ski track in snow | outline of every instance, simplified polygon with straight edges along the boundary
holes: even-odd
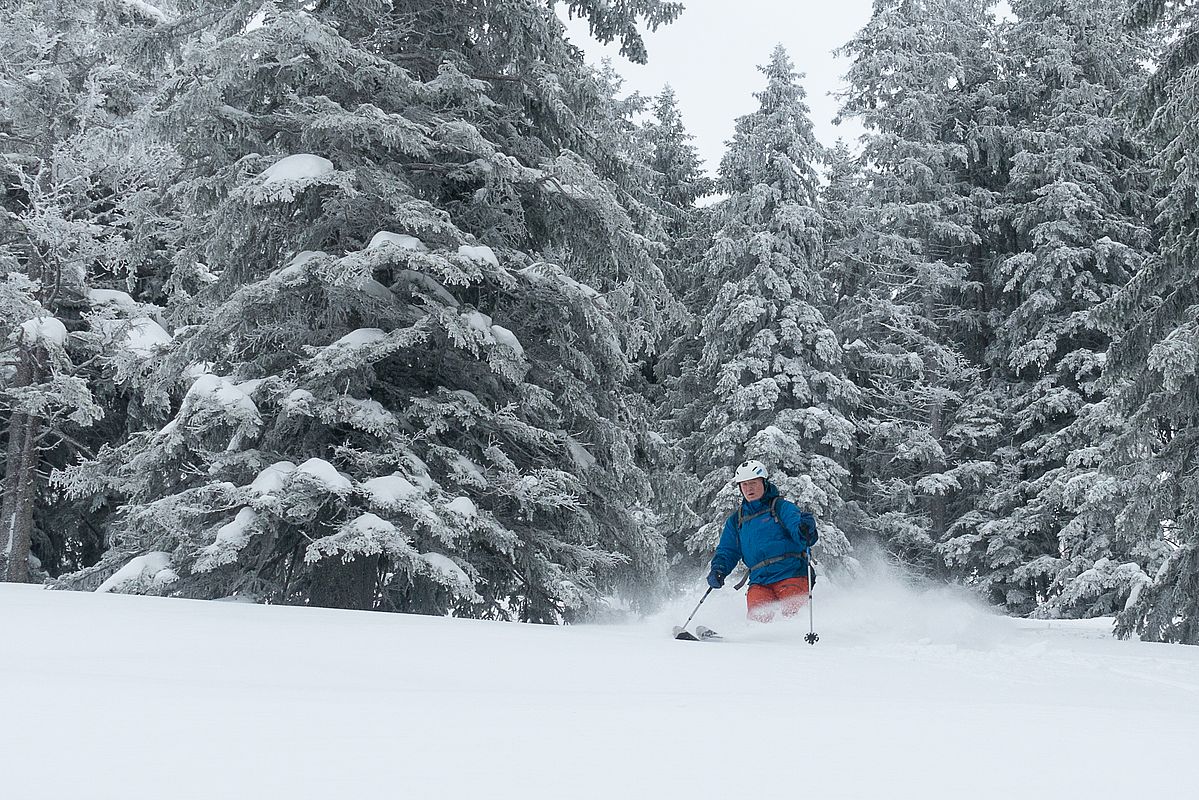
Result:
[[[629,624],[556,627],[285,607],[57,592],[0,583],[0,680],[10,689],[0,734],[7,797],[170,798],[671,798],[760,794],[820,798],[1069,798],[1095,796],[1190,798],[1199,772],[1193,752],[1199,729],[1199,648],[1114,641],[1108,620],[1035,622],[995,616],[946,590],[918,591],[896,585],[844,588],[823,581],[816,593],[817,646],[803,643],[809,616],[752,629],[743,621],[743,596],[726,589],[711,596],[694,620],[724,634],[723,642],[683,642],[668,638],[699,598],[685,598],[654,618]]]

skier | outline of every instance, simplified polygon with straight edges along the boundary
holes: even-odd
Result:
[[[749,568],[747,599],[749,620],[766,623],[773,620],[776,608],[781,608],[784,618],[796,615],[806,604],[810,592],[808,550],[819,540],[814,516],[779,496],[778,490],[768,479],[768,470],[760,461],[748,460],[737,466],[732,482],[738,485],[743,498],[738,510],[726,522],[711,564],[708,583],[714,589],[720,589],[729,573],[743,560]]]

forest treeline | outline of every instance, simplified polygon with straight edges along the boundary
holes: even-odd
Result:
[[[981,0],[876,0],[870,22],[839,50],[849,64],[841,114],[864,126],[862,139],[827,149],[814,138],[799,65],[780,47],[762,55],[756,110],[740,118],[715,175],[705,173],[671,88],[652,98],[626,92],[613,68],[593,69],[567,37],[559,15],[577,16],[634,62],[651,58],[642,35],[678,17],[682,4],[660,0],[272,0],[12,0],[0,12],[0,438],[4,453],[0,578],[88,589],[558,622],[613,608],[646,608],[699,571],[735,498],[730,468],[749,457],[771,465],[782,493],[820,518],[822,560],[831,571],[856,569],[856,553],[880,548],[915,576],[967,585],[1009,613],[1051,618],[1117,615],[1117,634],[1199,644],[1199,5],[1191,0],[1015,0],[1001,19]]]

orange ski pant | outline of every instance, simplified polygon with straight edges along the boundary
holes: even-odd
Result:
[[[783,580],[772,584],[750,585],[747,591],[748,618],[757,622],[769,622],[774,618],[776,610],[780,610],[785,618],[795,616],[807,604],[809,592],[808,577],[798,577]]]

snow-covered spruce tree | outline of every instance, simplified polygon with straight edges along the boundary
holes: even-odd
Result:
[[[767,87],[756,95],[761,107],[736,121],[735,134],[720,165],[719,190],[730,195],[715,212],[719,226],[701,264],[701,326],[702,348],[694,365],[686,364],[672,400],[678,424],[694,425],[684,443],[701,485],[696,510],[704,523],[688,540],[693,551],[710,551],[736,494],[729,482],[732,467],[746,458],[759,458],[774,468],[781,493],[820,516],[823,553],[834,560],[846,556],[851,546],[832,521],[840,506],[846,456],[852,443],[852,425],[846,417],[858,400],[857,388],[845,378],[839,342],[825,320],[829,289],[822,276],[822,221],[816,204],[818,145],[814,138],[803,91],[788,55],[780,45],[763,68]]]
[[[863,166],[844,141],[840,140],[824,154],[824,180],[819,191],[824,224],[825,262],[824,275],[829,284],[832,298],[829,319],[832,329],[842,337],[845,331],[857,330],[867,299],[863,292],[869,281],[869,254],[872,247],[871,214],[865,203],[867,188],[862,170]],[[842,494],[846,502],[838,519],[839,525],[852,542],[871,538],[873,529],[864,503],[868,498],[861,454],[865,444],[866,427],[855,424],[854,437],[855,442],[848,461],[849,475]],[[870,386],[871,378],[860,359],[846,357],[844,361],[848,378],[859,386]]]
[[[1111,350],[1104,378],[1119,412],[1128,416],[1128,429],[1119,442],[1118,460],[1108,465],[1115,484],[1123,490],[1126,504],[1114,521],[1117,537],[1144,547],[1163,546],[1168,552],[1147,587],[1135,594],[1117,620],[1117,633],[1126,636],[1136,631],[1145,640],[1199,644],[1199,478],[1196,445],[1199,440],[1199,243],[1199,176],[1194,155],[1199,152],[1199,5],[1192,1],[1136,0],[1131,5],[1131,23],[1164,43],[1144,96],[1143,116],[1159,183],[1155,223],[1158,248],[1124,290],[1102,310],[1120,333]]]
[[[699,339],[687,333],[699,323],[694,310],[686,305],[698,274],[695,266],[700,263],[709,237],[704,210],[696,206],[698,200],[712,191],[713,183],[704,170],[691,135],[684,125],[673,88],[667,85],[654,101],[652,117],[638,131],[648,151],[648,165],[652,172],[652,203],[661,220],[665,237],[660,262],[672,295],[681,301],[681,315],[672,325],[673,337],[664,344],[664,351],[653,362],[648,395],[656,405],[655,420],[659,420],[668,445],[654,474],[656,506],[673,558],[687,557],[686,538],[700,523],[691,502],[698,492],[698,483],[679,440],[684,432],[670,422],[672,410],[665,401],[675,396],[675,384],[682,379],[680,364],[689,358],[692,364],[699,351]]]
[[[1092,312],[1128,281],[1149,244],[1146,195],[1141,182],[1141,153],[1132,135],[1130,117],[1118,107],[1139,88],[1145,51],[1121,23],[1123,0],[1014,3],[1015,19],[1000,32],[1006,63],[995,93],[1004,97],[1007,183],[998,211],[1008,253],[998,255],[990,275],[992,303],[988,363],[1009,431],[995,457],[999,470],[980,505],[990,519],[951,543],[954,563],[1012,612],[1053,616],[1111,614],[1145,576],[1113,537],[1107,485],[1098,470],[1111,456],[1107,444],[1122,424],[1098,385],[1109,340]],[[1094,567],[1102,559],[1118,570],[1096,584]]]
[[[5,342],[0,364],[0,436],[6,451],[0,529],[0,579],[23,581],[46,570],[53,573],[95,561],[101,543],[86,502],[71,503],[44,480],[45,474],[89,452],[108,437],[119,438],[124,426],[113,387],[95,368],[100,345],[141,337],[139,331],[103,308],[117,296],[99,289],[114,279],[128,235],[123,219],[127,204],[162,159],[140,141],[136,116],[149,86],[147,73],[128,59],[127,45],[137,32],[166,18],[154,8],[121,0],[96,0],[69,4],[7,3],[0,37],[0,169],[0,341]]]
[[[477,7],[448,2],[300,4],[268,7],[259,25],[249,25],[260,4],[235,4],[198,38],[161,103],[164,135],[178,147],[188,170],[173,191],[190,232],[175,261],[172,282],[175,343],[145,386],[146,395],[170,420],[67,476],[76,492],[104,486],[128,503],[112,534],[116,547],[105,567],[70,583],[202,597],[244,593],[272,601],[553,621],[579,614],[632,569],[649,575],[663,567],[663,546],[644,510],[651,499],[642,465],[653,438],[627,389],[635,355],[655,345],[666,297],[662,277],[612,183],[596,173],[604,143],[587,122],[608,100],[550,10],[541,4],[511,0]]]
[[[704,250],[703,224],[697,211],[696,201],[712,193],[713,183],[705,172],[693,142],[694,137],[685,127],[673,88],[667,85],[654,101],[652,118],[642,127],[642,134],[649,148],[649,165],[654,174],[654,189],[660,215],[664,218],[668,250],[663,261],[664,269],[672,289],[678,296],[684,297],[691,283],[694,266]]]
[[[865,398],[858,418],[860,446],[855,467],[859,524],[904,563],[931,574],[945,570],[940,544],[972,519],[974,501],[990,469],[986,440],[996,432],[997,411],[978,375],[982,321],[981,273],[983,264],[982,209],[991,201],[980,176],[988,150],[978,136],[977,116],[990,105],[987,90],[997,66],[990,42],[991,20],[984,0],[877,0],[871,21],[839,52],[852,59],[842,116],[858,118],[866,128],[860,160],[866,192],[840,212],[852,221],[853,246],[837,247],[837,258],[859,263],[860,269],[837,268],[839,276],[857,276],[840,314],[847,364],[860,383]]]

